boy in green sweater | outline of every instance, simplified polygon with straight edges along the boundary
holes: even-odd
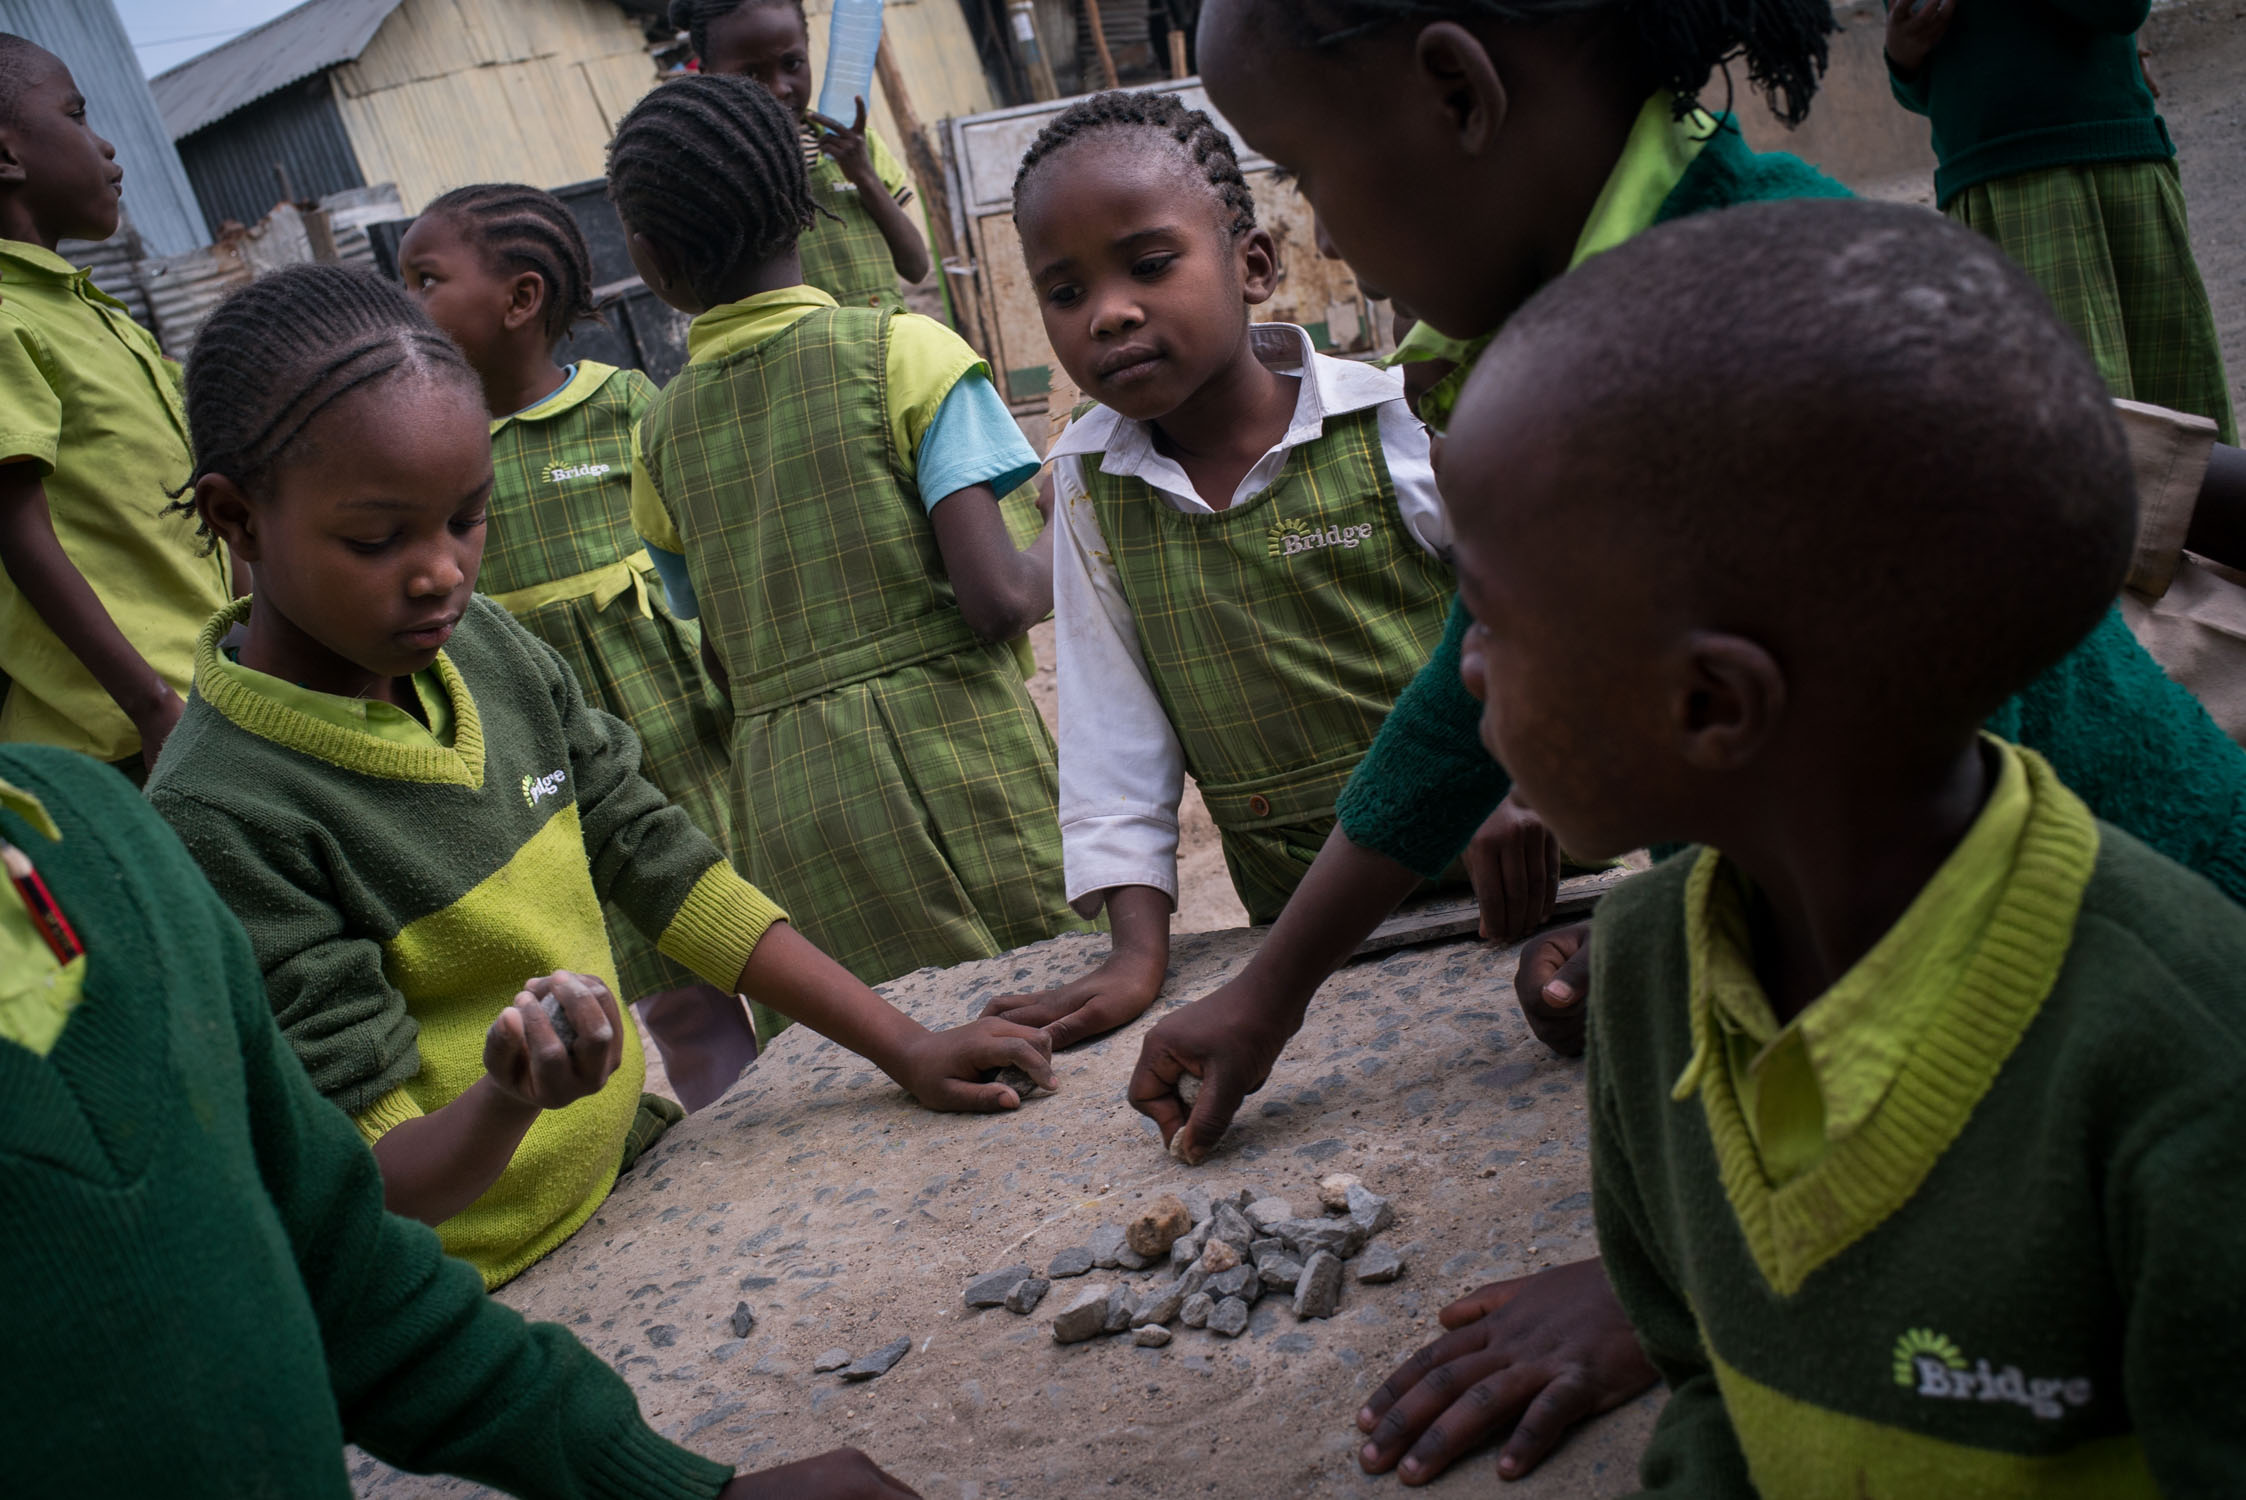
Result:
[[[2191,247],[2176,152],[2141,69],[2137,40],[2152,0],[1890,0],[1885,48],[1895,97],[1909,110],[1929,117],[1937,159],[1936,198],[1948,216],[1992,238],[2029,271],[2088,348],[2114,395],[2201,415],[2215,421],[2225,444],[2238,440],[2215,321]]]
[[[848,1449],[734,1480],[729,1469],[661,1439],[644,1423],[629,1387],[562,1327],[526,1324],[418,1224],[385,1212],[377,1165],[346,1119],[324,1102],[275,1026],[245,933],[168,829],[126,785],[85,758],[44,747],[0,750],[0,852],[10,883],[0,894],[0,1195],[10,1232],[0,1236],[0,1279],[12,1290],[0,1319],[0,1441],[13,1494],[348,1497],[344,1442],[408,1470],[450,1472],[523,1496],[767,1500],[898,1500],[912,1493]]]
[[[1550,287],[1508,322],[1461,398],[1445,469],[1470,628],[1461,676],[1483,705],[1481,738],[1566,845],[1599,856],[1677,840],[1700,844],[1614,895],[1598,918],[1589,1052],[1595,1204],[1608,1275],[1671,1392],[1640,1471],[1652,1493],[1819,1497],[2233,1494],[2246,1467],[2246,1324],[2235,1315],[2238,1228],[2245,1211],[2246,917],[2214,886],[2094,817],[2039,755],[1988,735],[1983,721],[2107,616],[2136,532],[2127,447],[2096,371],[2022,271],[1965,232],[1898,205],[1798,203],[1749,206],[1655,231]],[[1602,567],[1573,573],[1551,565],[1584,533],[1606,539]],[[1992,576],[1983,558],[2036,559]]]

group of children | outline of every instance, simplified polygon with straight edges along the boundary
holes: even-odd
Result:
[[[1798,121],[1825,61],[1826,5],[1209,0],[1200,37],[1206,86],[1247,140],[1295,176],[1339,253],[1417,314],[1455,366],[1415,412],[1396,374],[1318,354],[1302,329],[1250,323],[1283,270],[1228,137],[1171,95],[1097,95],[1057,115],[1021,163],[1015,218],[1055,358],[1089,400],[1040,466],[971,348],[895,299],[927,253],[876,137],[809,111],[808,34],[795,0],[677,0],[701,69],[655,90],[618,125],[608,175],[635,266],[691,322],[688,366],[668,385],[557,353],[593,308],[585,243],[558,199],[518,185],[469,186],[430,203],[399,247],[403,288],[332,266],[287,269],[228,297],[179,372],[53,245],[115,230],[118,172],[59,61],[0,37],[0,557],[9,572],[5,737],[94,754],[145,783],[146,800],[59,750],[0,754],[0,852],[23,899],[0,934],[5,1191],[64,1233],[9,1239],[17,1281],[116,1282],[90,1329],[41,1321],[5,1392],[34,1471],[73,1481],[141,1456],[103,1431],[92,1346],[202,1376],[179,1420],[210,1488],[342,1493],[338,1443],[539,1493],[715,1494],[729,1477],[645,1430],[624,1387],[559,1329],[526,1327],[478,1291],[516,1275],[575,1231],[680,1108],[648,1093],[634,1003],[688,1107],[719,1096],[774,1029],[798,1020],[870,1058],[930,1108],[1011,1108],[1001,1066],[1049,1082],[1052,1050],[1136,1018],[1164,982],[1183,775],[1201,784],[1244,905],[1273,930],[1244,976],[1149,1033],[1130,1097],[1194,1161],[1270,1071],[1319,984],[1393,904],[1431,880],[1510,889],[1492,937],[1531,923],[1559,859],[1697,842],[1523,964],[1539,1031],[1591,1021],[1594,1176],[1606,1270],[1476,1293],[1361,1412],[1365,1466],[1418,1482],[1516,1418],[1500,1472],[1524,1473],[1576,1417],[1671,1380],[1645,1482],[1673,1493],[1890,1494],[1971,1473],[1979,1492],[2218,1493],[2246,1467],[2228,1429],[2245,1326],[2229,1306],[2241,1024],[2225,977],[2246,955],[2246,757],[2138,646],[2112,607],[2136,534],[2129,456],[2097,370],[2019,270],[1962,228],[1863,204],[1693,103],[1729,57]],[[1105,913],[1111,957],[1086,980],[930,1034],[867,985],[1084,928]],[[1987,0],[1925,0],[1890,30],[1899,85],[1945,114],[1938,60]],[[854,1453],[730,1481],[729,1494],[906,1494]],[[1057,748],[1027,695],[1019,638],[1055,611],[1062,728]],[[254,1289],[165,1322],[152,1358],[142,1310],[184,1266]],[[227,1402],[273,1410],[285,1443],[220,1452]],[[2126,336],[2139,396],[2186,398]],[[127,1218],[102,1201],[117,1181],[152,1184]],[[259,1391],[223,1378],[257,1341]],[[1593,981],[1542,983],[1570,955]]]

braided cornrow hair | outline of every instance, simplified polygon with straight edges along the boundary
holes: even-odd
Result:
[[[804,13],[803,0],[672,0],[669,10],[670,25],[688,33],[693,51],[697,58],[707,57],[708,25],[747,6],[783,4],[791,5],[801,17]]]
[[[317,417],[350,392],[401,373],[455,380],[480,403],[482,384],[458,348],[403,289],[368,270],[316,263],[291,266],[239,289],[225,298],[199,328],[186,371],[186,406],[196,465],[171,510],[193,511],[193,487],[206,476],[222,475],[249,491],[266,478]]]
[[[764,263],[789,249],[822,211],[811,194],[794,117],[771,93],[749,78],[696,75],[672,81],[651,91],[620,123],[607,157],[610,195],[627,227],[670,254],[697,295],[710,295],[736,270]]]
[[[1025,183],[1037,169],[1078,139],[1106,130],[1127,129],[1155,132],[1175,145],[1200,173],[1221,204],[1226,229],[1235,240],[1257,228],[1257,206],[1240,168],[1233,142],[1204,111],[1187,109],[1175,93],[1110,91],[1084,98],[1052,120],[1039,133],[1022,160],[1012,191],[1018,212]]]
[[[590,255],[583,234],[566,205],[554,194],[522,184],[484,184],[453,190],[428,205],[423,216],[449,218],[492,268],[537,274],[545,284],[544,328],[550,340],[558,343],[577,323],[595,318]]]
[[[1680,112],[1690,109],[1714,72],[1736,57],[1745,61],[1748,79],[1789,127],[1806,119],[1829,59],[1829,37],[1837,29],[1829,0],[1306,0],[1286,0],[1285,5],[1266,5],[1268,13],[1286,15],[1304,44],[1323,50],[1336,48],[1400,22],[1452,21],[1536,25],[1577,17],[1610,19],[1647,88],[1667,88],[1676,96]]]

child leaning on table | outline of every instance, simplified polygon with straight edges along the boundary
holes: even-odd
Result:
[[[487,1296],[478,1277],[423,1226],[384,1211],[381,1172],[351,1124],[323,1100],[273,1022],[258,962],[241,926],[164,824],[130,788],[80,755],[30,747],[0,749],[0,846],[11,888],[0,891],[0,1194],[12,1232],[0,1236],[8,1357],[0,1362],[0,1446],[19,1494],[125,1495],[155,1487],[176,1497],[347,1497],[346,1441],[406,1470],[451,1473],[528,1497],[631,1500],[899,1500],[913,1493],[849,1449],[746,1477],[662,1439],[645,1424],[629,1386],[561,1326],[530,1323]]]

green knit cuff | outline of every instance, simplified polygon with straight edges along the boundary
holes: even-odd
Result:
[[[787,920],[787,914],[720,859],[699,878],[657,943],[659,951],[725,992],[733,991],[743,967],[771,924]]]
[[[585,1494],[598,1500],[669,1500],[713,1500],[732,1478],[735,1471],[666,1440],[648,1427],[636,1410],[606,1444],[585,1444],[577,1457]]]

